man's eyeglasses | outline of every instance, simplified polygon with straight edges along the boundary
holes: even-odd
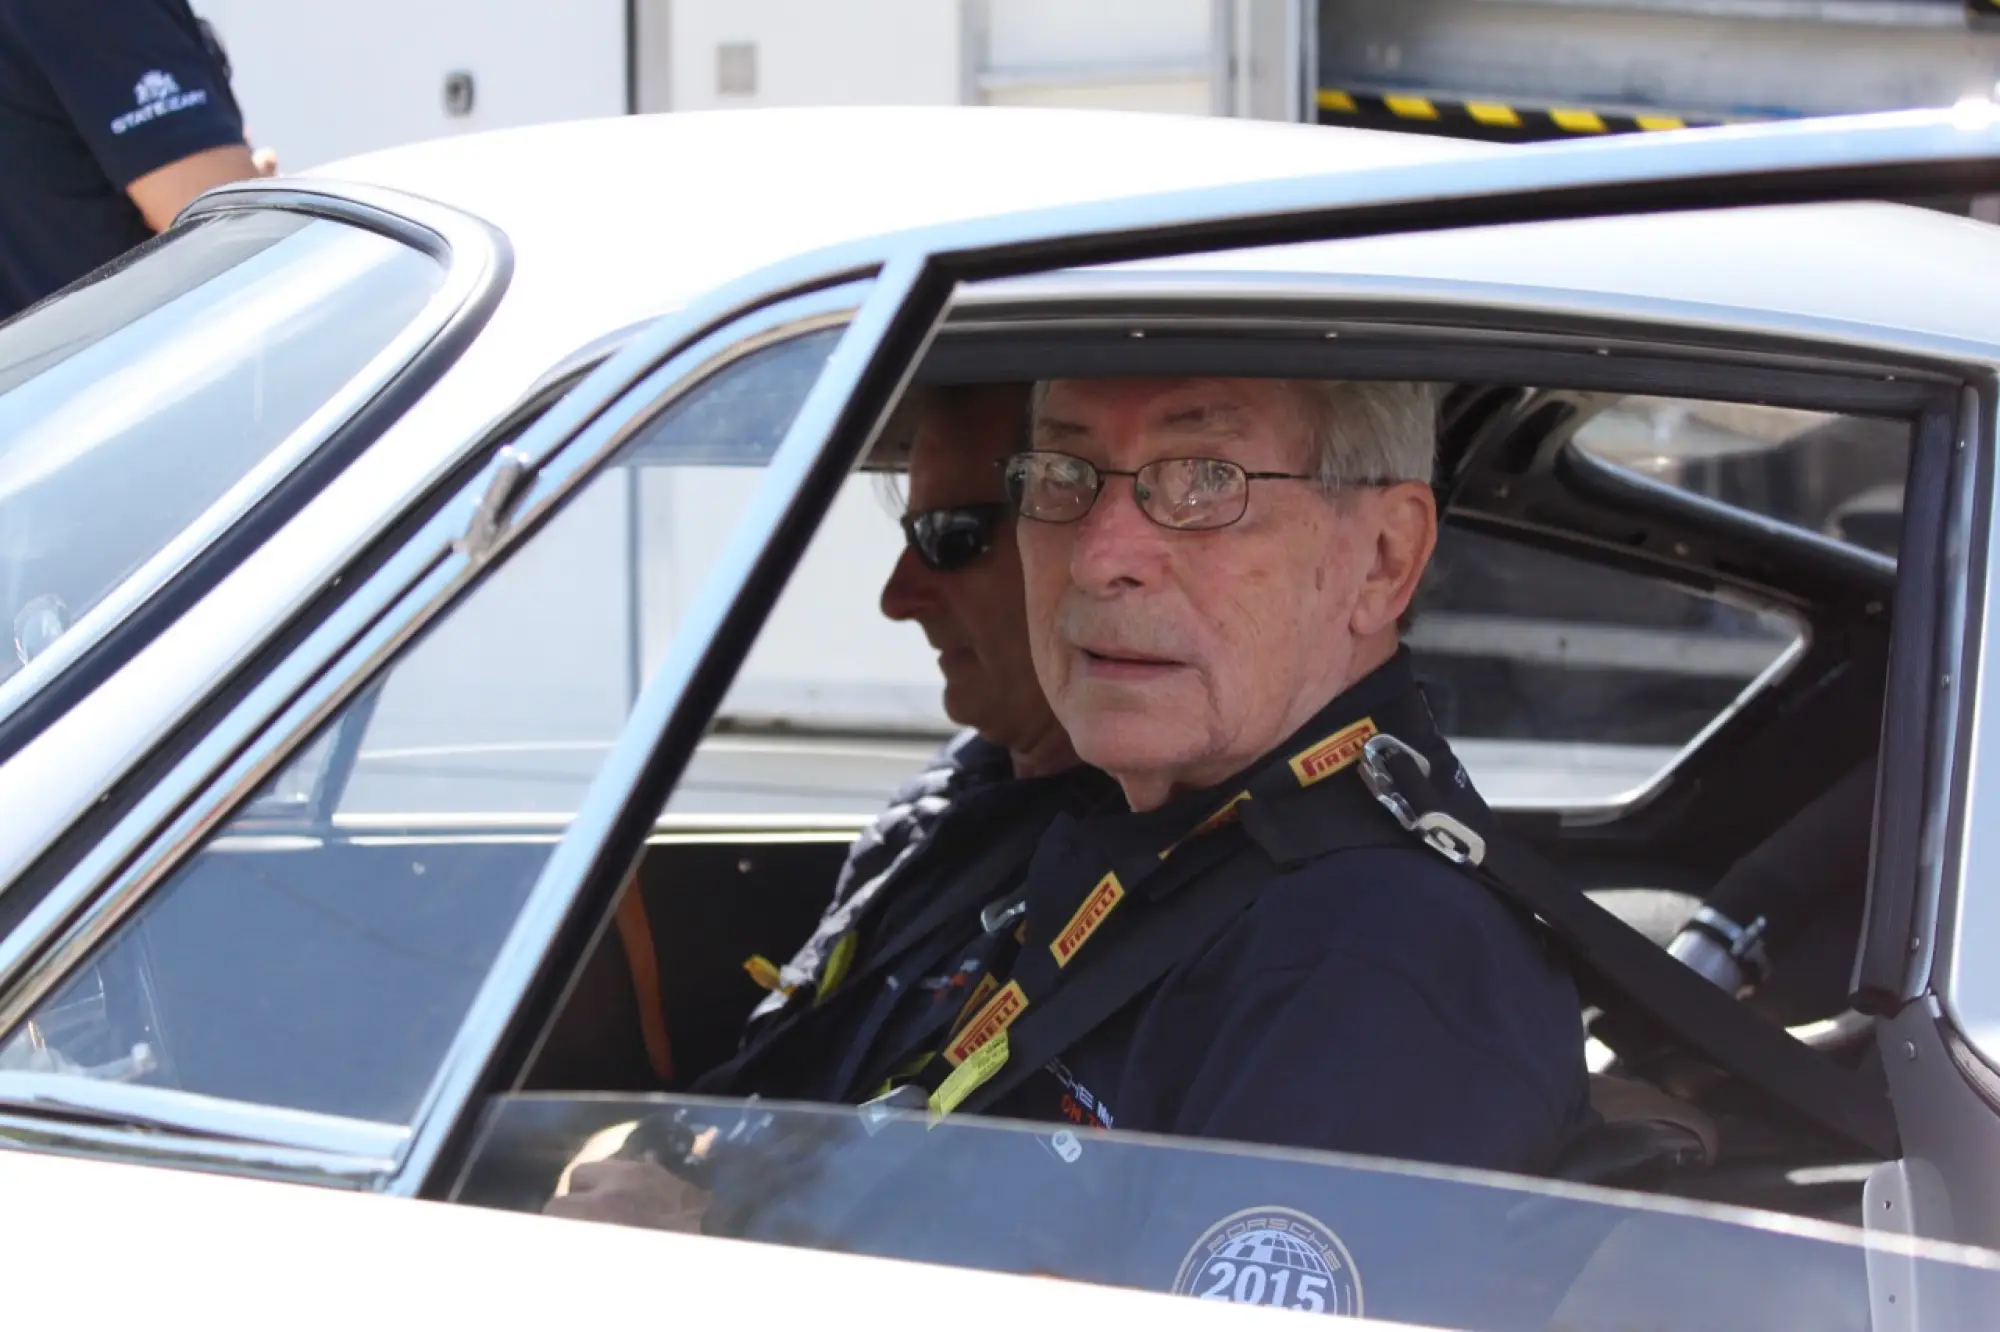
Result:
[[[1001,502],[940,508],[905,516],[901,521],[908,546],[927,567],[939,572],[953,572],[970,564],[991,549],[997,527],[1007,514],[1009,506]]]
[[[1003,464],[1007,491],[1020,516],[1046,523],[1073,523],[1083,518],[1094,506],[1108,476],[1133,477],[1135,501],[1147,518],[1164,527],[1185,531],[1218,529],[1236,523],[1246,514],[1250,481],[1267,479],[1314,480],[1312,474],[1262,471],[1252,472],[1231,461],[1212,458],[1172,458],[1155,460],[1133,471],[1106,469],[1069,454],[1039,450],[1014,454]]]

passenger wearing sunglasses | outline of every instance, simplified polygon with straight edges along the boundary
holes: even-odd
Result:
[[[841,1056],[859,1030],[883,1026],[881,1017],[826,1003],[869,949],[972,872],[1018,882],[1041,829],[1062,809],[1112,794],[1102,775],[1081,769],[1039,686],[1029,651],[1015,519],[1005,495],[1002,463],[1025,442],[1028,398],[1025,384],[914,390],[887,433],[892,450],[908,440],[905,548],[888,575],[879,604],[887,619],[916,624],[938,656],[946,716],[966,728],[893,797],[875,824],[851,848],[826,912],[809,941],[781,968],[752,967],[773,990],[755,1011],[738,1057],[701,1079],[700,1090],[834,1101],[848,1097],[856,1073]],[[967,985],[947,978],[929,989],[935,1004],[963,1005]],[[974,900],[963,913],[972,930],[984,900]]]
[[[718,1096],[839,1101],[864,1099],[883,1074],[865,1065],[872,1051],[966,1004],[974,977],[955,968],[914,977],[904,1004],[879,981],[842,988],[848,974],[867,967],[871,951],[948,892],[964,896],[970,879],[991,879],[997,892],[1020,882],[1043,830],[1059,812],[1116,798],[1102,775],[1080,767],[1038,684],[1028,645],[1016,522],[1004,486],[1003,463],[1026,442],[1027,385],[912,390],[885,434],[890,455],[907,448],[905,547],[884,584],[880,604],[886,618],[915,623],[939,657],[945,714],[966,728],[893,797],[875,824],[854,843],[815,933],[781,968],[753,958],[750,968],[771,991],[755,1009],[737,1056],[699,1077],[690,1090]],[[550,1214],[678,1230],[699,1230],[710,1205],[707,1192],[647,1162],[614,1159],[576,1166],[567,1193],[546,1205]],[[958,912],[961,936],[989,937],[979,918],[990,896],[972,893]]]

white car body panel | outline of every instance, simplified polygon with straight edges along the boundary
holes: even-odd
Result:
[[[610,1332],[653,1327],[704,1328],[807,1317],[816,1328],[879,1328],[889,1295],[902,1307],[936,1309],[954,1329],[1075,1326],[1148,1328],[1160,1332],[1266,1326],[1258,1309],[1168,1295],[590,1223],[165,1169],[0,1151],[0,1191],[13,1217],[34,1222],[9,1228],[9,1321],[140,1327],[192,1317],[202,1329],[271,1327],[382,1328],[498,1327]],[[1357,1318],[1343,1327],[1389,1329],[1409,1325]]]

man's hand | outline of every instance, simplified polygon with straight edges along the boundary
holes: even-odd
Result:
[[[551,1199],[544,1208],[544,1214],[686,1233],[699,1233],[711,1194],[650,1162],[610,1159],[576,1165],[571,1172],[569,1193]]]

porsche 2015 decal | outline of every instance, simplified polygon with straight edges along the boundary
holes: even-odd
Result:
[[[1235,1213],[1212,1226],[1187,1254],[1174,1281],[1173,1293],[1204,1299],[1358,1317],[1363,1311],[1362,1285],[1350,1255],[1336,1233],[1309,1215],[1284,1207],[1257,1207]]]

